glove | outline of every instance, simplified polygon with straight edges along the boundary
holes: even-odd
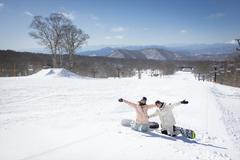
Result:
[[[185,100],[181,101],[181,104],[188,104],[189,102]]]
[[[117,101],[122,102],[123,102],[123,99],[121,98]]]

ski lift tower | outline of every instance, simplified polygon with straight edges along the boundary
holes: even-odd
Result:
[[[236,51],[240,51],[240,39],[235,39],[237,42],[239,47],[236,47]]]

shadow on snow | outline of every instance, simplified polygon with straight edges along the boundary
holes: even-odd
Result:
[[[163,139],[175,141],[180,140],[186,143],[193,144],[202,145],[204,146],[217,148],[222,149],[228,149],[224,147],[223,147],[210,144],[201,143],[194,140],[188,139],[182,136],[179,136],[173,137],[161,134],[160,132],[156,133],[150,131],[150,132],[143,133],[145,134],[142,136],[148,137],[159,138],[163,138]]]

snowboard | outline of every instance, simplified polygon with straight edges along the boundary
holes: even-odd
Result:
[[[176,134],[175,136],[179,135],[180,133],[183,137],[191,139],[195,139],[196,135],[196,134],[193,130],[187,129],[180,127],[176,126],[175,125],[174,130]],[[127,127],[131,127],[131,124],[134,123],[134,120],[128,119],[122,119],[121,124],[123,126]],[[149,122],[149,128],[152,129],[157,129],[159,128],[159,124],[156,122]],[[162,134],[168,135],[167,131],[161,131],[161,135]]]
[[[187,129],[180,127],[174,126],[174,130],[175,134],[173,135],[169,135],[167,131],[168,130],[161,130],[161,133],[166,135],[174,137],[180,134],[184,137],[187,138],[191,139],[195,139],[196,138],[196,134],[193,130]]]
[[[174,137],[180,134],[184,137],[187,138],[191,139],[195,139],[196,135],[194,131],[189,129],[187,129],[180,127],[174,126],[174,130],[175,134],[173,136],[172,134],[173,138]],[[168,130],[161,130],[161,133],[167,135],[171,136],[172,135],[167,134],[169,133],[166,131]]]
[[[193,130],[189,129],[181,128],[183,127],[174,126],[174,129],[177,134],[180,134],[184,137],[191,139],[195,139],[196,138],[196,134]]]
[[[121,125],[127,127],[131,127],[131,124],[135,123],[134,122],[134,120],[128,119],[122,119],[121,121]],[[159,124],[156,122],[149,122],[149,128],[152,129],[158,129],[159,128]]]

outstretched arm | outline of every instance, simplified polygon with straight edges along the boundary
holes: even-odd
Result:
[[[148,118],[151,118],[159,115],[159,113],[157,109],[154,113],[149,115]]]
[[[180,101],[178,102],[166,104],[166,107],[171,109],[171,110],[177,106],[181,105],[181,102]]]
[[[182,104],[188,104],[188,101],[184,100],[183,101],[175,102],[177,103],[172,103],[168,104],[171,108],[175,108],[173,107],[178,106]]]
[[[167,104],[173,107],[181,105],[181,101],[173,103],[171,103]]]
[[[119,102],[123,102],[127,104],[132,107],[136,108],[137,104],[134,103],[121,98],[120,97]]]

